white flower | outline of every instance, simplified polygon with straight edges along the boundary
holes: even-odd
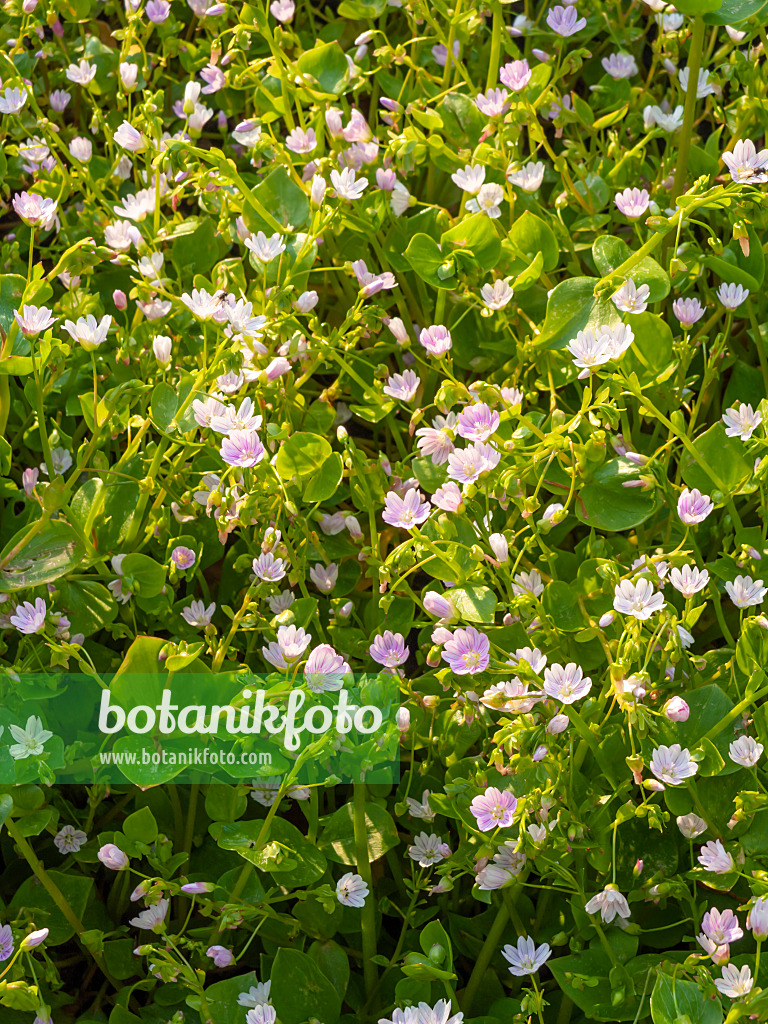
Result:
[[[161,899],[158,903],[148,908],[141,912],[134,918],[129,921],[129,924],[141,929],[146,930],[158,931],[163,924],[168,911],[169,905],[168,899]]]
[[[245,245],[253,254],[256,260],[265,266],[274,259],[285,251],[286,247],[279,233],[275,233],[268,238],[263,231],[259,231],[255,236],[250,237],[245,240]]]
[[[726,436],[738,437],[744,441],[749,440],[754,430],[762,423],[762,417],[759,411],[755,412],[750,404],[741,403],[737,406],[731,407],[723,414],[722,419],[726,426]]]
[[[516,947],[509,944],[505,945],[502,950],[502,956],[510,962],[509,972],[516,976],[523,976],[536,973],[550,957],[551,949],[546,942],[537,948],[532,938],[519,937]]]
[[[26,88],[11,87],[7,87],[0,96],[0,114],[14,114],[19,112],[25,104],[28,95]]]
[[[763,745],[757,742],[752,737],[742,736],[729,745],[729,755],[732,761],[746,767],[752,767],[756,765],[762,755],[764,749]]]
[[[590,677],[584,677],[580,666],[574,663],[570,663],[564,667],[558,663],[544,669],[544,682],[543,689],[549,696],[567,705],[571,704],[585,696],[591,688],[592,683]]]
[[[679,744],[673,744],[669,746],[661,745],[653,751],[650,768],[654,775],[662,782],[673,786],[680,785],[685,779],[694,776],[698,770],[698,766],[690,757],[690,752]]]
[[[678,816],[676,822],[681,833],[685,837],[689,839],[693,839],[705,832],[708,827],[706,821],[692,812],[684,816]]]
[[[36,756],[43,752],[45,742],[52,737],[53,733],[43,728],[41,719],[33,715],[28,718],[25,728],[12,724],[8,728],[17,742],[9,747],[9,754],[15,760],[21,760],[31,756]]]
[[[90,64],[87,60],[81,59],[78,65],[74,64],[70,64],[66,71],[66,78],[77,84],[86,85],[96,76],[97,69],[95,65]]]
[[[450,855],[451,851],[447,844],[443,843],[441,837],[435,834],[428,834],[422,831],[414,840],[414,844],[408,848],[408,855],[422,867],[429,867],[441,861]]]
[[[758,152],[752,140],[739,140],[734,144],[732,152],[723,152],[722,157],[723,161],[727,166],[734,181],[741,184],[758,184],[768,181],[768,149],[764,149]]]
[[[662,593],[654,594],[653,587],[649,580],[641,577],[636,583],[626,580],[615,586],[614,609],[623,614],[630,615],[640,620],[647,619],[653,614],[663,608],[665,603]]]
[[[754,981],[749,967],[745,965],[739,970],[734,964],[728,964],[722,968],[722,979],[715,979],[715,985],[722,994],[734,999],[747,994],[751,991]]]
[[[729,310],[735,310],[747,299],[750,293],[748,289],[744,288],[741,284],[731,283],[722,283],[717,290],[717,295],[721,303]]]
[[[545,162],[529,162],[520,169],[515,171],[510,168],[507,171],[507,181],[527,192],[536,192],[541,185],[546,168]]]
[[[631,278],[612,296],[612,300],[618,309],[626,313],[638,314],[646,311],[650,289],[648,285],[644,284],[637,288]]]
[[[421,801],[406,796],[406,801],[408,808],[408,812],[410,817],[427,821],[431,821],[434,819],[436,812],[432,810],[429,804],[429,800],[430,790],[424,790]]]
[[[485,180],[485,167],[481,165],[467,165],[462,169],[454,172],[451,176],[452,181],[463,191],[473,195],[478,193]]]
[[[707,569],[701,570],[694,566],[684,565],[681,569],[673,568],[670,572],[670,583],[686,598],[690,598],[703,589],[709,583],[709,574]]]
[[[73,340],[79,342],[85,351],[93,351],[101,345],[105,340],[112,322],[112,315],[106,315],[98,322],[93,314],[89,314],[85,317],[81,317],[74,323],[68,320],[64,322],[64,329],[69,333]]]
[[[512,585],[513,592],[516,597],[527,596],[539,597],[543,593],[544,587],[541,577],[538,571],[534,569],[530,573],[524,572],[520,572],[513,578]]]
[[[483,185],[478,192],[476,197],[471,199],[466,202],[466,209],[470,212],[477,212],[484,213],[493,220],[501,216],[500,204],[503,200],[504,196],[503,190],[500,185],[493,183],[488,183]]]
[[[753,581],[751,577],[739,575],[732,581],[725,582],[725,588],[734,605],[739,608],[745,608],[762,603],[768,591],[763,585],[763,580]]]
[[[716,92],[715,88],[713,84],[709,82],[709,76],[710,72],[706,69],[701,68],[698,72],[697,81],[697,98],[703,98]],[[690,70],[687,66],[680,70],[678,78],[680,86],[683,92],[687,92],[689,82]]]
[[[70,853],[78,852],[83,845],[87,842],[87,837],[86,833],[69,825],[67,825],[60,829],[54,838],[54,844],[62,855]]]
[[[333,169],[330,173],[331,182],[339,198],[351,200],[355,200],[361,197],[363,192],[368,184],[368,179],[364,177],[356,179],[354,168],[346,167],[340,172]]]
[[[593,369],[610,361],[612,356],[608,335],[603,335],[598,338],[592,330],[578,331],[576,338],[571,340],[567,346],[573,357],[574,365],[580,368],[579,379],[587,377]]]
[[[593,914],[599,910],[604,923],[611,923],[617,915],[625,919],[630,916],[630,909],[626,898],[614,888],[606,887],[603,891],[592,897],[585,906],[586,913]]]
[[[513,297],[513,290],[509,284],[509,278],[495,281],[493,284],[488,283],[484,284],[481,289],[481,297],[485,305],[491,310],[497,310],[503,308]]]
[[[702,846],[698,858],[699,863],[707,870],[719,874],[725,874],[734,870],[734,863],[732,855],[726,851],[720,839],[714,841],[710,841]]]
[[[359,874],[348,872],[339,879],[336,888],[337,899],[344,905],[362,909],[365,903],[365,899],[369,894],[369,889],[366,883]]]

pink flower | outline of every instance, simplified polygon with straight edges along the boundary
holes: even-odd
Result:
[[[487,636],[470,626],[465,629],[456,629],[451,638],[445,644],[441,653],[443,659],[456,675],[473,674],[484,671],[489,662],[490,654],[490,642]]]
[[[401,498],[395,491],[389,491],[385,498],[385,509],[381,516],[389,525],[409,530],[422,523],[428,518],[431,509],[429,502],[423,502],[421,491],[411,487],[406,493],[405,497]]]
[[[450,331],[444,325],[433,325],[421,330],[419,337],[420,342],[430,355],[441,356],[451,349],[452,343]]]
[[[502,791],[494,787],[489,787],[484,793],[474,798],[470,805],[470,810],[476,819],[478,829],[483,832],[491,831],[497,827],[505,828],[512,824],[514,814],[517,804],[515,796],[508,790]]]
[[[703,494],[696,488],[690,490],[685,487],[678,500],[677,509],[680,520],[687,525],[693,525],[701,523],[710,515],[714,508],[711,498],[707,495]]]
[[[388,668],[393,669],[405,663],[409,656],[409,650],[405,645],[403,636],[399,633],[393,633],[387,629],[382,636],[376,636],[369,648],[369,652],[374,661]]]

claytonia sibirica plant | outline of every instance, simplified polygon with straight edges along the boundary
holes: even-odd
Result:
[[[766,0],[493,0],[429,4],[416,0],[249,0],[4,0],[0,27],[0,593],[0,1024],[581,1024],[585,1021],[692,1024],[768,1020],[768,775],[768,576],[768,45]]]

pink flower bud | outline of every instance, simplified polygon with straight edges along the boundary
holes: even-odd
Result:
[[[664,713],[667,719],[672,722],[686,722],[689,716],[689,707],[686,701],[679,696],[675,696],[668,701],[664,708]]]
[[[403,322],[399,317],[393,317],[388,320],[387,325],[399,345],[405,343],[408,339],[407,331]]]
[[[569,718],[567,714],[558,714],[550,720],[546,727],[546,732],[551,735],[555,735],[561,733],[569,726],[570,722]]]
[[[220,945],[215,945],[207,948],[206,955],[212,958],[216,966],[221,968],[230,966],[236,961],[231,951]]]
[[[613,623],[615,616],[615,612],[609,611],[602,615],[599,620],[598,624],[600,628],[605,628]]]
[[[406,733],[410,726],[410,720],[411,718],[409,709],[406,707],[400,707],[396,714],[396,724],[401,733]]]
[[[30,933],[20,942],[20,950],[26,950],[34,948],[41,944],[49,935],[49,928],[44,928]]]
[[[127,308],[127,296],[121,289],[117,289],[113,291],[112,297],[116,308],[122,311]]]
[[[425,609],[428,613],[440,618],[449,618],[453,617],[455,613],[452,603],[444,597],[432,591],[425,593],[423,600]]]
[[[114,844],[109,843],[102,846],[98,852],[97,857],[104,865],[112,870],[119,871],[128,867],[129,859],[126,854],[122,851]]]

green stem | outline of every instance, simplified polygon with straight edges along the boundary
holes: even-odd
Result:
[[[496,88],[500,59],[501,38],[504,30],[502,5],[500,0],[492,0],[491,5],[493,14],[492,23],[492,36],[486,89]],[[451,34],[454,29],[451,25]]]
[[[684,178],[687,171],[697,96],[698,78],[702,55],[705,32],[705,25],[702,16],[695,16],[687,66],[689,74],[685,103],[683,124],[678,139],[678,153],[670,202],[674,203],[683,191]]]
[[[474,1000],[485,973],[492,957],[497,950],[503,932],[510,918],[506,904],[502,902],[480,952],[476,960],[468,983],[462,998],[462,1008],[466,1017],[470,1016]]]
[[[82,946],[93,959],[109,982],[118,990],[122,987],[111,975],[100,955],[89,948],[82,940],[82,935],[86,930],[83,924],[77,916],[64,896],[50,877],[13,819],[8,818],[5,823],[9,834],[39,881],[66,920],[73,929]]]
[[[369,893],[362,910],[362,944],[364,979],[366,996],[370,998],[377,983],[377,971],[373,958],[376,954],[376,934],[375,903],[370,862],[368,850],[366,818],[366,786],[361,782],[354,785],[353,809],[355,852],[357,871],[368,887]]]

